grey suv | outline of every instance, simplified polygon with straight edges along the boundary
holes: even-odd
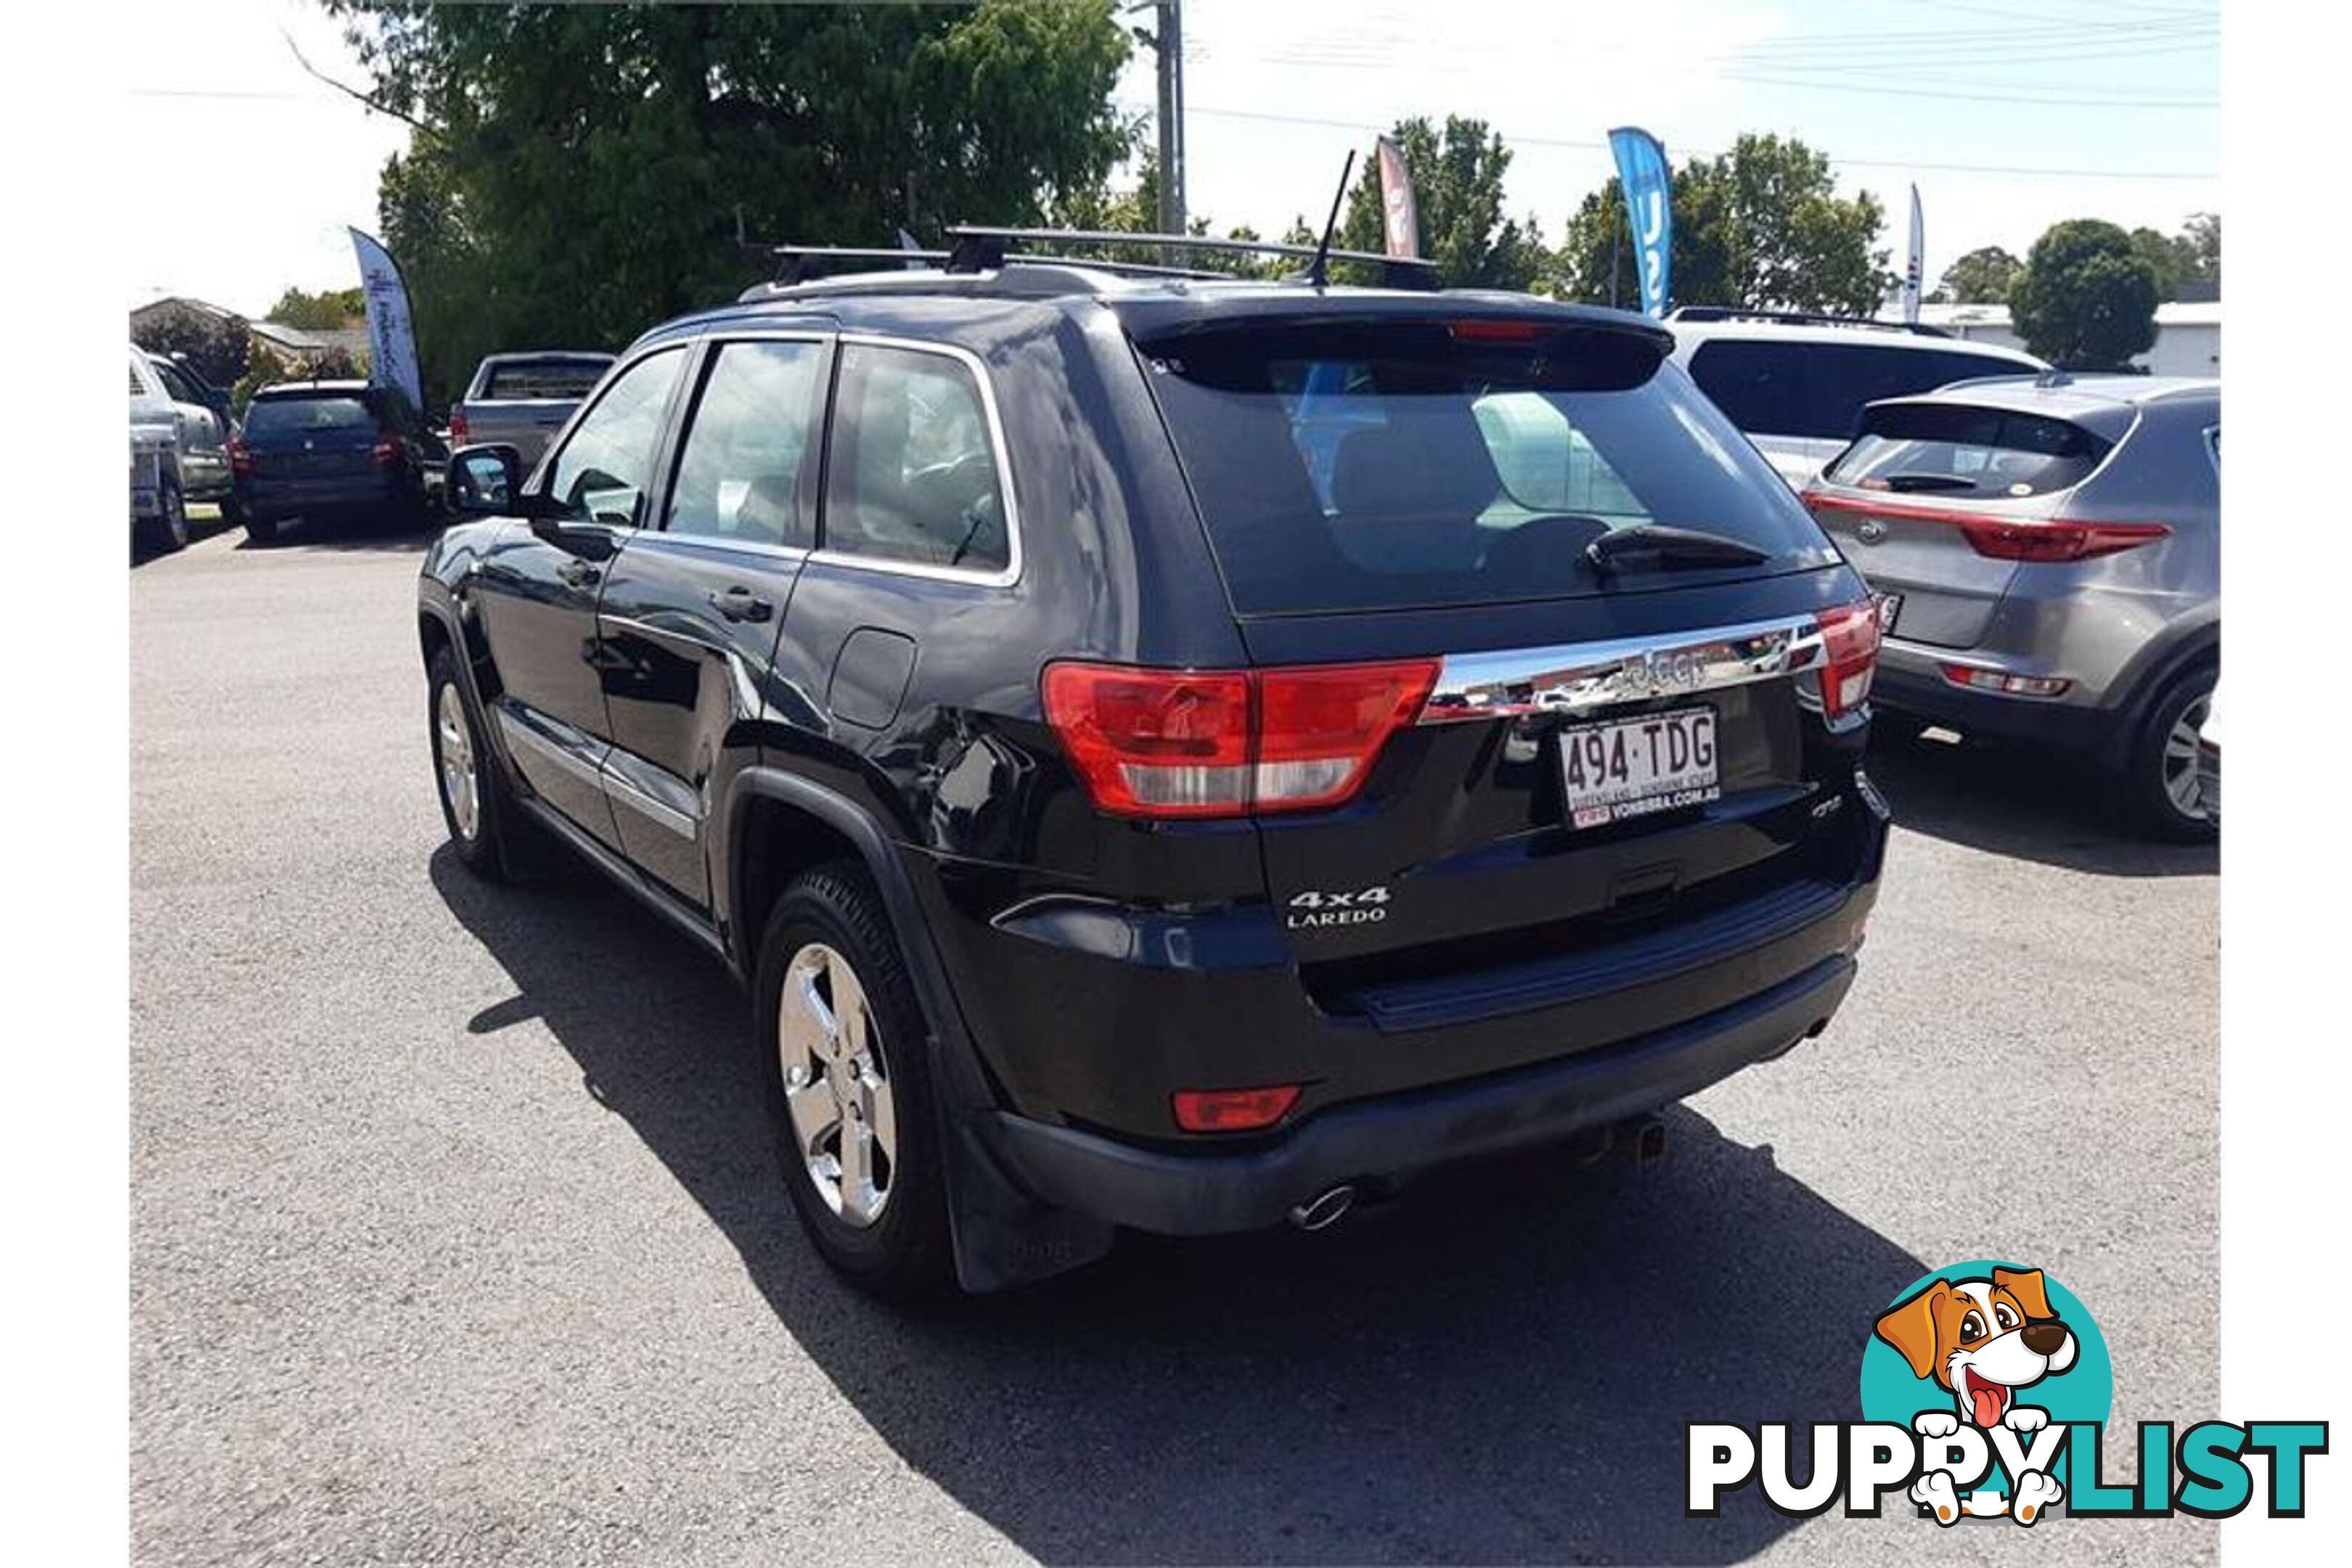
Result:
[[[1803,493],[1808,506],[1880,595],[1885,641],[1874,695],[1881,707],[1970,732],[2055,744],[2097,760],[2112,772],[2126,802],[2155,832],[2178,839],[2212,837],[2219,813],[2199,784],[2196,740],[2220,667],[2219,381],[2051,373],[2037,378],[1975,382],[1869,406],[1858,437]]]

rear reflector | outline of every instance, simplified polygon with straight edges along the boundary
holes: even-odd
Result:
[[[372,456],[378,463],[391,463],[399,458],[399,446],[394,438],[387,437],[376,441],[372,449]]]
[[[1868,700],[1880,645],[1880,609],[1874,599],[1822,611],[1815,617],[1822,631],[1826,661],[1821,672],[1821,697],[1825,716],[1834,718],[1860,708]]]
[[[1941,667],[1944,677],[1952,684],[1970,689],[2005,695],[2052,697],[2063,694],[2072,683],[2067,679],[2025,676],[2008,673],[1995,669],[1958,664],[1946,664]]]
[[[2156,522],[2098,522],[2015,519],[1814,492],[1803,499],[1814,511],[1836,511],[1936,523],[1957,528],[1975,552],[1989,558],[2033,563],[2071,563],[2124,552],[2169,536],[2168,526]]]
[[[1437,660],[1279,668],[1244,671],[1189,671],[1066,662],[1048,666],[1042,684],[1045,710],[1097,805],[1109,813],[1150,817],[1194,817],[1305,809],[1340,803],[1354,794],[1391,733],[1413,719],[1435,680]]]
[[[1300,1090],[1297,1085],[1282,1085],[1235,1090],[1177,1090],[1172,1097],[1175,1120],[1181,1130],[1196,1132],[1240,1131],[1262,1129],[1280,1121],[1297,1100]]]

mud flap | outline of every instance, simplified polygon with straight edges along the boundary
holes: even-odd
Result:
[[[1049,1278],[1092,1263],[1109,1251],[1116,1231],[1109,1223],[1066,1209],[1050,1207],[1029,1197],[1004,1173],[977,1131],[978,1117],[944,1113],[949,1153],[946,1171],[951,1236],[959,1281],[967,1292],[985,1293]]]

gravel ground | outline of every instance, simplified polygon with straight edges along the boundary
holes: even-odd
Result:
[[[1788,1521],[1743,1491],[1712,1521],[1681,1517],[1683,1423],[1852,1418],[1860,1351],[1877,1307],[1926,1268],[1983,1255],[2033,1260],[2094,1310],[2115,1354],[2117,1423],[2217,1414],[2217,857],[2120,839],[2082,784],[2032,757],[1916,743],[1873,763],[1901,820],[1859,984],[1828,1036],[1672,1113],[1673,1156],[1654,1172],[1573,1173],[1532,1161],[1447,1180],[1321,1236],[1129,1243],[1088,1274],[938,1316],[888,1314],[836,1287],[800,1240],[763,1147],[740,998],[723,971],[584,870],[505,890],[473,882],[441,845],[411,611],[417,540],[335,532],[259,552],[215,531],[184,554],[138,564],[132,576],[132,1501],[142,1563],[769,1563],[792,1561],[1880,1561],[1895,1552],[2060,1563],[2210,1557],[2210,1525],[2074,1520],[1939,1531],[1915,1519]]]

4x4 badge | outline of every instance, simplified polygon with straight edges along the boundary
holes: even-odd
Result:
[[[1375,923],[1385,919],[1390,892],[1384,884],[1350,891],[1304,890],[1288,900],[1287,928],[1294,930]]]

